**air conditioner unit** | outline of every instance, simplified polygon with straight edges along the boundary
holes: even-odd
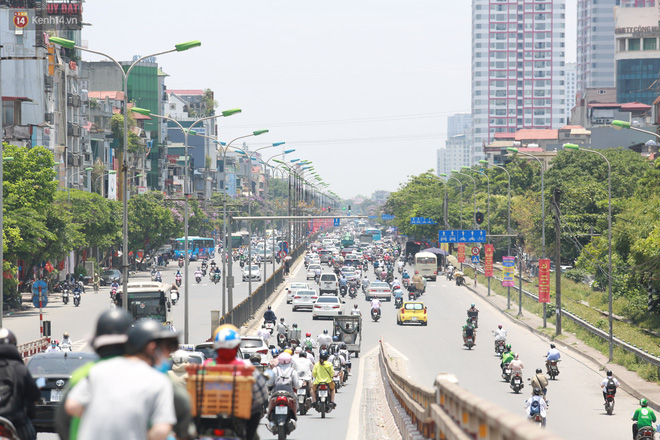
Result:
[[[45,76],[44,79],[44,85],[45,91],[51,92],[53,89],[54,80],[52,76]]]
[[[53,124],[54,122],[54,114],[52,113],[45,113],[44,118],[46,123]]]
[[[67,105],[72,107],[76,108],[80,106],[80,96],[76,95],[71,95],[70,93],[67,98]]]

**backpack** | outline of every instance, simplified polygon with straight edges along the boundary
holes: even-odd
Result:
[[[284,370],[278,366],[278,373],[277,377],[275,381],[275,385],[278,389],[285,388],[293,388],[292,381],[292,377],[294,369],[293,367],[288,367],[288,375],[284,375]]]
[[[612,394],[616,393],[616,385],[613,379],[611,378],[609,378],[605,388],[608,393]]]
[[[473,327],[471,326],[466,326],[465,332],[466,336],[471,337],[473,336]]]
[[[22,403],[21,398],[18,392],[16,376],[13,366],[10,362],[5,361],[4,365],[0,365],[0,416],[14,421],[17,413],[21,412]]]
[[[530,416],[538,414],[540,411],[540,407],[539,400],[534,398],[530,406]]]

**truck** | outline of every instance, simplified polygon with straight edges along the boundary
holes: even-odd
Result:
[[[334,317],[333,326],[333,337],[337,336],[340,341],[346,343],[347,349],[355,358],[359,357],[361,346],[361,325],[362,317],[359,315],[341,315]]]
[[[354,241],[353,237],[349,234],[346,234],[341,240],[341,246],[342,248],[346,248],[350,247],[354,245]]]

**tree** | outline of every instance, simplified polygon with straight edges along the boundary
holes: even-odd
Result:
[[[163,193],[153,191],[131,197],[128,203],[129,213],[129,251],[133,251],[136,256],[138,250],[143,250],[143,257],[151,253],[174,238],[183,234],[180,225],[174,218],[172,210],[166,206]]]
[[[82,247],[100,248],[104,250],[108,249],[119,241],[122,227],[121,216],[121,207],[119,202],[106,199],[95,193],[91,193],[75,189],[70,189],[70,207],[73,222],[78,225],[80,231],[84,237],[84,242]]]

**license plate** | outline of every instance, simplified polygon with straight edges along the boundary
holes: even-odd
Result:
[[[302,396],[306,395],[306,390],[304,389],[299,389],[297,393],[299,395],[304,395]]]
[[[328,393],[327,390],[320,390],[319,393],[319,397],[327,397]]]
[[[51,392],[50,401],[53,402],[57,402],[61,401],[62,394],[62,390],[60,389],[52,389]]]
[[[288,414],[288,407],[286,406],[276,406],[275,409],[275,414],[278,415],[284,415]]]
[[[325,306],[324,305],[323,310],[327,310],[325,311],[330,310],[332,310],[329,308],[331,307]]]
[[[416,321],[419,319],[416,317],[412,317],[411,319],[412,321]]]

